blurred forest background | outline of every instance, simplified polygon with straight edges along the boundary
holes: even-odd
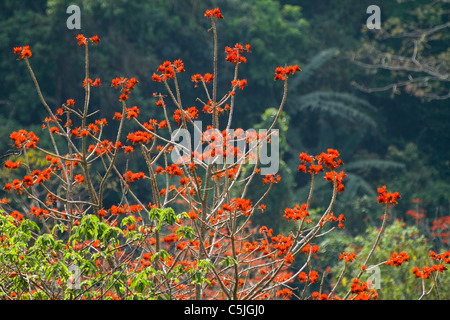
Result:
[[[202,16],[206,9],[220,7],[225,19],[218,24],[219,47],[250,43],[252,47],[247,64],[240,68],[241,76],[249,81],[244,93],[237,96],[233,128],[266,128],[281,97],[282,87],[273,78],[275,67],[286,64],[298,64],[303,71],[289,81],[288,100],[280,124],[281,183],[273,187],[270,197],[265,200],[266,212],[253,218],[254,225],[266,224],[277,232],[286,232],[289,227],[282,218],[284,208],[305,202],[309,186],[308,176],[297,172],[299,152],[316,154],[333,147],[340,151],[348,176],[345,181],[346,191],[339,196],[335,213],[346,215],[345,230],[336,233],[320,244],[323,266],[336,267],[338,252],[326,256],[332,247],[363,249],[369,245],[366,232],[379,227],[382,208],[376,203],[376,188],[386,184],[389,190],[401,192],[402,200],[390,213],[390,219],[401,221],[386,231],[392,237],[380,245],[383,251],[376,251],[380,259],[387,259],[392,247],[412,252],[415,261],[432,247],[437,251],[448,248],[450,204],[450,80],[449,18],[449,1],[401,0],[380,1],[282,0],[154,0],[150,1],[62,0],[1,0],[0,8],[0,156],[14,151],[8,135],[19,128],[32,129],[39,135],[45,114],[25,65],[16,61],[12,47],[29,45],[33,53],[31,63],[47,101],[56,109],[69,98],[81,100],[84,58],[75,40],[75,35],[99,36],[101,44],[91,50],[91,78],[101,78],[102,84],[92,96],[91,106],[109,121],[121,107],[117,101],[117,93],[109,85],[111,79],[121,76],[138,78],[139,83],[130,102],[140,108],[142,117],[158,117],[152,93],[162,89],[151,82],[151,75],[164,60],[183,59],[187,73],[181,81],[184,102],[194,104],[199,91],[193,89],[190,75],[212,71],[212,36],[208,31],[208,20]],[[420,291],[420,281],[414,282],[406,265],[404,279],[383,278],[385,289],[391,282],[391,290],[383,291],[384,297],[408,297],[414,290],[399,290],[398,281],[414,283]],[[76,3],[81,9],[81,30],[68,30],[66,7]],[[381,30],[366,28],[367,6],[377,4],[381,10]],[[323,181],[317,185],[314,210],[324,209],[330,196],[329,184]],[[220,78],[227,90],[234,69],[221,59]],[[2,183],[10,172],[2,168]],[[42,135],[40,144],[45,145],[49,136]],[[112,203],[117,196],[111,192],[108,198]]]

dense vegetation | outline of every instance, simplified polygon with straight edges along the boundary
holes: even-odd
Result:
[[[163,60],[183,59],[187,69],[203,74],[211,70],[211,44],[207,21],[200,19],[204,10],[219,5],[226,19],[218,26],[219,48],[236,42],[252,44],[251,58],[242,73],[249,83],[235,110],[233,127],[264,128],[269,127],[281,97],[279,87],[273,80],[273,69],[287,62],[300,65],[302,72],[290,81],[288,99],[277,126],[280,131],[280,174],[282,180],[265,200],[266,212],[253,218],[253,225],[268,225],[277,232],[289,232],[291,227],[281,218],[285,208],[308,196],[309,180],[297,172],[299,153],[318,154],[327,147],[339,150],[346,169],[345,193],[336,201],[335,213],[343,212],[349,222],[344,229],[319,245],[323,250],[316,258],[332,269],[338,268],[336,256],[327,255],[327,248],[337,245],[350,250],[370,250],[366,230],[375,238],[379,220],[376,201],[377,186],[384,185],[400,192],[402,199],[390,213],[390,219],[399,221],[386,231],[386,242],[381,243],[377,256],[389,255],[393,245],[419,259],[419,250],[445,251],[449,242],[450,178],[450,111],[448,104],[450,57],[448,25],[449,4],[442,1],[381,1],[382,30],[366,30],[365,25],[369,1],[314,1],[254,0],[242,1],[156,0],[151,2],[88,0],[80,1],[82,30],[68,30],[66,26],[68,1],[59,0],[25,1],[4,0],[0,5],[0,67],[2,78],[0,89],[0,155],[15,155],[8,135],[19,127],[39,132],[43,119],[42,106],[24,64],[17,64],[11,48],[25,44],[33,45],[33,55],[40,59],[33,67],[40,80],[41,89],[50,105],[56,109],[70,97],[82,100],[83,58],[79,53],[74,38],[79,32],[99,36],[103,42],[91,59],[91,78],[111,79],[121,76],[138,78],[139,83],[132,95],[143,117],[155,117],[159,110],[155,108],[153,73]],[[381,298],[412,298],[417,290],[402,290],[398,282],[420,286],[410,271],[406,276],[395,273],[383,282]],[[117,105],[117,92],[103,84],[92,98],[91,105],[100,117],[109,117],[121,108]],[[311,208],[324,209],[331,194],[326,181],[319,181]],[[194,101],[198,94],[187,80],[179,85],[187,101]],[[219,85],[232,77],[234,69],[224,64],[218,80]],[[112,186],[104,201],[113,204],[121,190]],[[5,193],[9,204],[22,203],[19,197]],[[9,178],[10,171],[3,168],[1,173],[2,182]],[[43,161],[42,155],[30,153],[31,161]],[[51,145],[50,138],[43,136],[40,145]],[[326,278],[328,286],[337,279]],[[255,191],[255,199],[262,195]]]

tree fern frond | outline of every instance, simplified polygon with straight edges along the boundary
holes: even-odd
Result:
[[[318,91],[313,93],[317,94],[320,99],[327,100],[339,101],[345,104],[351,105],[355,107],[360,108],[363,110],[367,110],[368,109],[375,112],[378,110],[377,109],[367,101],[356,96],[348,93],[344,93],[329,91]]]
[[[360,190],[371,197],[375,198],[377,195],[376,191],[366,180],[359,176],[355,174],[349,173],[346,171],[347,176],[345,179],[345,192],[346,196],[354,197],[357,193],[359,189]]]
[[[329,122],[322,118],[320,122],[320,126],[319,131],[320,129],[319,140],[318,139],[317,149],[318,149],[316,153],[320,150],[325,150],[331,146],[334,146],[335,138],[334,131],[333,133],[332,127]]]
[[[329,60],[338,52],[338,48],[330,48],[322,51],[312,58],[310,62],[306,66],[301,68],[302,72],[295,76],[289,83],[290,87],[293,88],[297,87],[300,84],[309,80],[313,76],[315,71],[318,69]]]
[[[311,95],[303,96],[299,102],[299,106],[298,110],[301,111],[308,109],[313,110],[318,110],[336,116],[342,117],[349,120],[354,121],[362,121],[373,127],[376,127],[376,122],[369,115],[341,102],[325,100],[321,99],[319,95]]]
[[[358,160],[350,162],[345,164],[346,170],[353,170],[362,169],[373,168],[381,170],[394,169],[404,169],[405,165],[402,163],[390,160],[372,159],[365,159],[363,160]]]
[[[340,152],[342,160],[343,159],[349,159],[354,157],[354,154],[360,143],[367,133],[367,131],[369,127],[367,126],[360,126],[358,129],[353,131],[352,134],[348,135],[343,143],[342,147],[340,147]]]

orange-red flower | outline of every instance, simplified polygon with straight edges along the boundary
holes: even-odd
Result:
[[[303,247],[302,252],[304,252],[306,254],[314,254],[320,250],[318,249],[320,249],[318,245],[312,245],[312,247],[309,243],[307,244]]]
[[[339,261],[342,260],[343,260],[347,263],[348,262],[353,262],[356,258],[356,254],[353,252],[349,253],[347,252],[342,252],[339,257]]]
[[[127,171],[127,172],[123,174],[123,179],[127,181],[128,182],[132,182],[141,179],[145,178],[145,174],[142,172],[133,173],[132,171]]]
[[[78,45],[81,46],[83,46],[87,44],[87,40],[83,34],[79,34],[78,36],[77,34],[76,40],[78,41]]]
[[[315,283],[317,281],[318,277],[318,272],[314,270],[311,270],[309,274],[309,280],[311,283]]]
[[[318,292],[313,292],[311,296],[312,296],[313,300],[329,300],[328,297],[328,295],[324,293],[322,294],[321,294]]]
[[[14,218],[17,222],[21,222],[23,219],[23,215],[21,214],[17,211],[14,211],[10,213],[10,216]]]
[[[392,193],[386,192],[386,186],[384,186],[380,188],[377,188],[377,191],[379,195],[377,198],[378,202],[381,203],[396,205],[397,203],[397,199],[401,198],[400,194],[398,192],[394,192]]]
[[[232,80],[231,83],[233,88],[237,86],[242,90],[243,90],[243,89],[247,84],[247,80],[245,79],[241,79],[243,80],[235,79],[237,80]]]
[[[5,160],[4,166],[5,168],[10,169],[14,169],[19,167],[21,162],[23,161],[14,162],[7,160],[6,162]]]
[[[165,81],[168,79],[173,79],[176,73],[184,72],[185,71],[184,66],[184,64],[182,60],[178,59],[178,60],[173,61],[173,63],[169,61],[166,61],[157,68],[157,71],[162,73],[158,75],[159,74],[153,73],[152,78],[152,80],[158,82]]]
[[[153,135],[147,132],[141,131],[137,131],[135,132],[129,133],[127,136],[127,140],[132,142],[133,144],[142,143],[147,143],[151,140],[153,139]]]
[[[323,152],[319,155],[317,157],[319,164],[323,164],[324,166],[328,167],[329,170],[333,170],[336,169],[342,165],[343,165],[343,163],[341,159],[339,159],[339,153],[337,150],[329,148],[326,153]]]
[[[138,106],[134,106],[130,108],[125,108],[125,111],[127,115],[127,119],[130,120],[133,118],[137,118],[137,117],[140,112],[140,110],[136,107]]]
[[[276,174],[272,175],[266,175],[263,179],[263,184],[269,183],[276,184],[281,180],[281,176],[279,175],[275,175]]]
[[[225,47],[225,53],[227,53],[226,60],[227,61],[234,64],[245,63],[247,62],[247,59],[243,56],[240,54],[244,52],[244,47],[240,44],[234,44],[236,45],[232,48],[228,46]],[[245,48],[246,48],[247,52],[249,52],[250,48],[250,44],[247,44]]]
[[[79,174],[75,176],[75,180],[80,186],[84,181],[85,179],[84,178],[81,174]]]
[[[27,149],[31,149],[29,148],[35,149],[39,140],[39,139],[33,132],[29,132],[23,129],[20,129],[20,130],[16,132],[12,132],[10,135],[10,139],[14,141],[14,145],[19,149],[20,149],[25,145]]]
[[[409,261],[409,257],[407,253],[403,251],[398,254],[395,252],[392,253],[390,259],[386,261],[385,265],[399,266],[403,263],[407,261]]]
[[[129,78],[119,77],[121,78],[116,78],[112,80],[112,82],[111,86],[114,86],[116,90],[120,85],[121,89],[121,94],[118,100],[122,102],[128,99],[128,96],[133,89],[136,84],[139,83],[135,78],[127,79]]]
[[[32,56],[32,52],[30,50],[28,44],[27,46],[21,47],[16,47],[13,49],[14,53],[19,55],[19,56],[18,60],[22,60],[22,59],[31,57]]]
[[[308,277],[306,273],[304,272],[300,272],[298,276],[299,281],[302,282],[306,282],[308,279]]]
[[[290,252],[289,253],[288,252],[284,258],[284,262],[287,264],[291,264],[294,260],[294,258]]]
[[[99,37],[96,35],[88,39],[90,40],[94,43],[92,44],[98,44],[100,41]]]
[[[294,220],[294,221],[306,219],[305,218],[310,215],[309,214],[306,207],[308,206],[306,204],[302,204],[301,207],[298,205],[291,209],[292,208],[286,208],[284,212],[284,217],[289,220]]]
[[[294,75],[296,71],[301,71],[301,69],[296,65],[292,66],[291,64],[291,66],[283,67],[277,67],[275,70],[275,75],[274,80],[286,80],[288,75],[290,74]]]
[[[125,146],[124,149],[124,153],[128,153],[127,154],[134,152],[134,148],[131,146]]]
[[[214,8],[216,9],[207,10],[205,11],[204,16],[208,18],[212,18],[213,16],[217,19],[223,19],[223,17],[221,13],[219,8]]]
[[[284,298],[282,299],[287,299],[291,297],[293,293],[292,290],[288,289],[289,288],[285,288],[276,292],[276,296],[279,297]]]
[[[203,82],[208,83],[212,81],[214,77],[213,75],[209,73],[204,73],[206,74],[202,76],[201,74],[195,74],[191,77],[191,81],[195,82],[195,86],[193,87],[197,87],[197,86],[199,82]]]
[[[304,152],[303,152],[299,154],[299,160],[303,163],[307,163],[311,164],[313,161],[313,157],[309,155]]]
[[[335,171],[331,171],[326,173],[324,178],[328,181],[334,182],[336,185],[338,193],[340,194],[345,188],[344,184],[342,183],[346,175],[344,171],[337,173]]]

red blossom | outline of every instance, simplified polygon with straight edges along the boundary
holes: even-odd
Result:
[[[208,18],[212,18],[213,16],[217,19],[223,19],[223,17],[221,13],[219,8],[214,8],[216,9],[207,10],[205,11],[204,16]]]
[[[398,254],[395,252],[392,253],[390,259],[385,262],[386,265],[399,266],[404,263],[404,262],[409,261],[409,257],[407,253],[403,251]]]
[[[392,193],[386,192],[386,186],[384,186],[380,188],[377,188],[377,191],[379,195],[377,198],[378,202],[381,203],[396,205],[397,203],[397,199],[401,198],[400,194],[398,192],[394,192]]]
[[[18,61],[19,60],[20,60],[31,57],[32,56],[32,52],[30,50],[28,44],[27,46],[21,47],[16,47],[13,49],[14,53],[19,55]]]
[[[296,65],[292,66],[291,64],[291,66],[283,67],[277,67],[275,70],[275,75],[274,80],[287,80],[287,76],[290,74],[294,75],[296,71],[301,71],[301,69]]]

